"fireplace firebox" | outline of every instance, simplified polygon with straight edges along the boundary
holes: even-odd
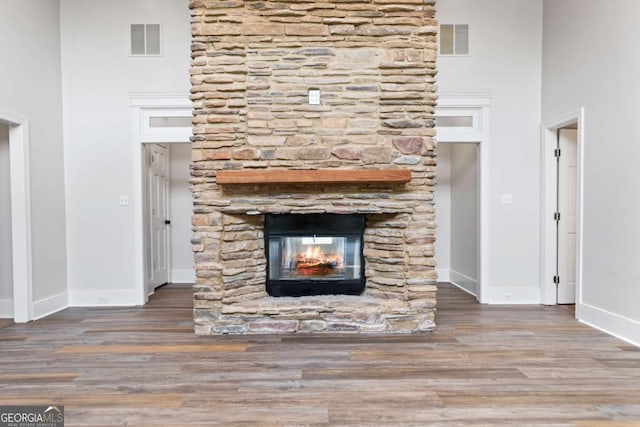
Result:
[[[336,294],[359,295],[364,291],[365,284],[364,273],[363,236],[365,225],[365,216],[358,214],[345,215],[337,214],[268,214],[265,218],[265,249],[267,261],[267,275],[266,290],[270,296],[302,296]]]

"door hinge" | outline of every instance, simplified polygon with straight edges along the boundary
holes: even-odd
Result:
[[[561,148],[560,150],[559,148],[554,150],[554,156],[556,157],[560,157],[561,155]]]
[[[560,212],[555,212],[554,215],[554,220],[556,221],[560,221],[561,216]]]
[[[555,275],[553,278],[553,282],[554,284],[558,284],[560,283],[560,279],[558,275]]]

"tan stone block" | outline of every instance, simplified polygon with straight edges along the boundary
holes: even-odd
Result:
[[[274,135],[266,136],[260,136],[248,135],[247,140],[249,145],[260,146],[280,146],[284,145],[287,137],[285,136]]]
[[[276,159],[287,160],[294,160],[298,159],[298,153],[299,153],[298,149],[294,148],[279,148],[275,150],[275,157]]]
[[[295,119],[272,119],[274,120],[269,120],[267,124],[269,128],[275,129],[288,128],[294,128],[298,125]]]
[[[331,35],[353,35],[355,32],[355,25],[351,24],[346,24],[348,25],[330,25],[329,28]]]
[[[247,22],[241,26],[242,34],[246,36],[276,36],[285,34],[285,28],[284,24],[276,23],[267,23]]]
[[[387,147],[366,147],[362,149],[361,156],[361,161],[365,164],[377,164],[390,163],[392,159],[392,150]]]
[[[377,119],[367,118],[357,118],[353,119],[348,119],[348,128],[376,128],[379,123]],[[367,132],[369,133],[372,131],[368,130]]]
[[[322,127],[329,128],[346,128],[347,123],[347,119],[343,117],[332,117],[330,118],[323,118],[321,122]]]
[[[241,33],[239,26],[232,24],[224,24],[217,23],[213,24],[208,24],[192,25],[192,34],[196,35],[211,36],[234,35],[240,35]]]
[[[319,143],[319,138],[315,135],[292,135],[287,137],[286,142],[286,146],[301,146],[314,145]]]
[[[206,160],[228,160],[231,158],[231,154],[229,150],[225,150],[205,149],[206,150],[201,150],[203,154],[203,159]]]
[[[233,157],[234,159],[243,160],[252,160],[257,159],[259,158],[259,154],[257,150],[253,148],[241,148],[243,149],[238,149],[233,151]]]
[[[348,160],[359,160],[361,156],[361,147],[342,147],[338,148],[334,148],[331,153],[338,158]]]
[[[291,36],[327,36],[330,34],[328,25],[318,24],[307,23],[303,24],[285,24],[285,34]]]
[[[191,224],[194,226],[203,226],[210,225],[209,216],[210,215],[204,214],[193,214],[191,218]]]
[[[330,148],[326,147],[308,147],[310,148],[300,149],[298,155],[298,159],[303,160],[323,160],[331,158],[331,152]]]

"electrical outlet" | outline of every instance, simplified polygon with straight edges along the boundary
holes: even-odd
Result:
[[[511,301],[512,297],[512,295],[510,294],[504,294],[504,296],[503,296],[505,301]]]
[[[129,204],[129,197],[126,195],[120,195],[119,198],[119,205],[122,206],[128,206]]]
[[[320,105],[320,90],[318,89],[309,89],[308,94],[308,101],[309,105]]]

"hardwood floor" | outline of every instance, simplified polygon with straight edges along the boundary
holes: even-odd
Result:
[[[201,337],[193,336],[190,286],[172,285],[159,289],[145,308],[71,308],[33,323],[12,325],[0,330],[0,404],[65,404],[66,426],[134,425],[267,426],[531,426],[619,427],[640,426],[640,349],[576,322],[567,308],[536,306],[484,306],[450,285],[441,285],[438,295],[437,331],[421,335],[401,336],[359,335],[235,336]]]

